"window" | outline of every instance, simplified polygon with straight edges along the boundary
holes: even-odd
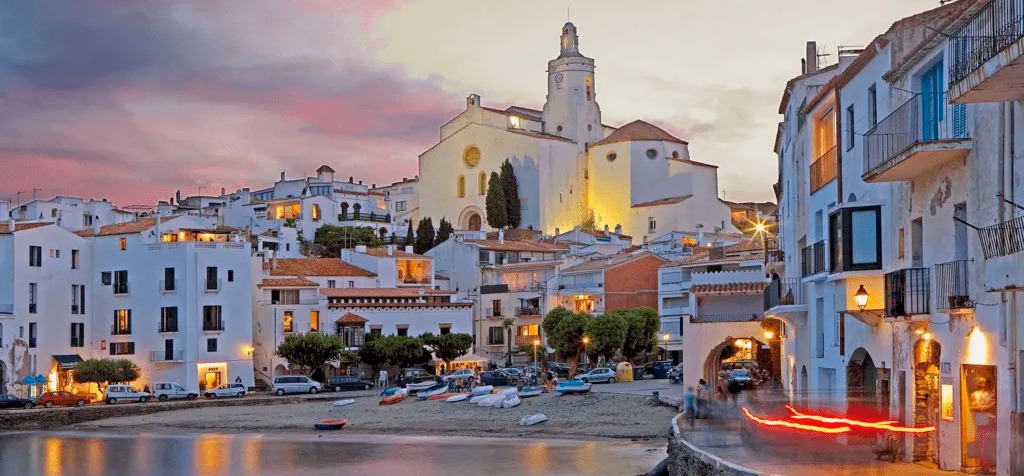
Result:
[[[70,328],[70,347],[84,347],[84,323],[71,323]]]
[[[327,288],[336,288],[336,280],[330,279],[328,280],[327,281]]]
[[[840,209],[829,216],[829,243],[832,273],[861,270],[881,269],[882,265],[881,256],[881,218],[880,207],[855,207]]]
[[[313,221],[319,221],[321,218],[321,210],[319,205],[317,204],[313,204],[311,208],[311,217]]]
[[[365,333],[362,326],[351,326],[353,325],[344,326],[339,324],[337,330],[337,334],[342,337],[345,347],[359,347],[363,345],[364,341]],[[379,334],[379,328],[378,330],[378,336]]]
[[[175,268],[171,267],[164,269],[164,279],[162,284],[162,288],[165,292],[170,291],[174,291],[176,288],[176,283]]]
[[[876,87],[873,83],[868,89],[869,126],[873,128],[877,123],[878,118],[877,115],[877,92]]]
[[[658,152],[654,149],[648,149],[646,152],[646,156],[650,159],[656,159],[658,154]]]
[[[655,232],[657,224],[656,222],[656,218],[654,217],[648,217],[648,232],[650,233]]]
[[[128,274],[127,270],[121,270],[113,272],[113,294],[128,294],[129,291]]]
[[[38,289],[38,283],[29,283],[29,313],[34,315],[37,311]]]
[[[131,309],[120,309],[114,311],[114,321],[111,333],[113,335],[126,335],[131,334]]]
[[[206,351],[211,353],[213,352],[217,352],[218,348],[218,338],[208,338],[206,341]]]
[[[60,250],[58,249],[50,249],[50,257],[53,258],[59,259],[60,257]]]
[[[71,269],[79,269],[80,265],[80,251],[74,248],[71,252]]]
[[[466,180],[464,175],[459,175],[457,179],[457,194],[458,198],[464,198],[466,194]]]
[[[29,267],[41,267],[42,259],[42,248],[39,246],[29,246]]]
[[[408,325],[406,324],[397,324],[396,327],[396,335],[399,336],[408,336]]]
[[[616,152],[612,151],[611,151],[606,154],[606,159],[610,162],[614,162],[612,161],[616,160],[617,156]]]
[[[504,344],[505,340],[505,329],[500,326],[493,326],[488,328],[488,345],[500,345]]]
[[[123,251],[127,250],[127,239],[126,237],[122,237],[120,238],[119,239],[119,248],[122,252]]]
[[[486,172],[481,171],[479,174],[478,183],[478,195],[482,196],[486,194],[487,184],[487,176]]]
[[[854,128],[855,122],[855,112],[854,105],[850,105],[846,111],[846,122],[845,126],[846,133],[845,135],[847,143],[845,148],[848,150],[852,149],[855,138]]]
[[[495,299],[497,300],[492,300],[491,317],[502,317],[502,304],[500,299]]]
[[[451,333],[451,324],[439,324],[439,334],[442,335],[446,335]]]
[[[375,326],[370,326],[370,334],[379,337],[382,335],[382,326],[378,325],[373,325]]]
[[[85,286],[74,284],[72,287],[72,297],[71,314],[85,314]]]
[[[178,307],[161,307],[161,315],[158,332],[162,333],[169,333],[178,332]]]
[[[109,347],[110,351],[110,355],[132,355],[135,353],[135,349],[134,342],[112,342]]]
[[[905,255],[905,228],[898,228],[897,258],[903,258]]]
[[[28,344],[29,348],[37,348],[37,323],[29,323],[29,335]]]
[[[398,212],[402,212],[407,210],[407,202],[403,201],[399,201],[395,202],[395,211]]]
[[[310,332],[319,332],[319,310],[310,310]]]
[[[354,287],[355,282],[353,280],[349,280],[348,283],[348,288],[354,288],[355,286]]]
[[[285,333],[289,333],[294,332],[293,311],[284,311],[282,321],[282,331]]]
[[[520,336],[539,336],[539,325],[535,324],[531,325],[523,325],[517,326],[516,334]]]
[[[112,281],[112,272],[107,271],[105,272],[101,272],[101,279],[102,285],[106,286],[111,285]]]
[[[219,290],[218,275],[218,267],[206,267],[206,280],[205,287],[207,291],[215,291]]]
[[[299,290],[271,290],[271,304],[281,304],[294,305],[299,304],[299,296],[300,298]]]
[[[203,307],[203,331],[224,331],[224,324],[222,318],[222,310],[220,305],[209,305]]]
[[[232,270],[228,270],[227,273],[227,278],[228,282],[233,282],[234,280],[234,271]]]

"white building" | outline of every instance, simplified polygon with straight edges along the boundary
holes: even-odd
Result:
[[[718,199],[717,167],[691,160],[686,142],[645,121],[634,121],[617,129],[603,124],[596,96],[594,60],[580,54],[576,27],[566,22],[561,32],[559,56],[548,63],[546,100],[543,111],[514,106],[501,110],[484,107],[478,94],[468,95],[466,110],[441,127],[438,143],[420,155],[418,188],[420,215],[452,220],[456,229],[480,230],[486,227],[485,200],[488,177],[509,159],[518,181],[522,220],[519,226],[551,234],[555,229],[568,230],[592,218],[597,226],[621,227],[625,233],[634,237],[652,238],[670,230],[693,229],[697,222],[734,232],[728,207]]]
[[[420,219],[418,194],[417,189],[419,178],[418,176],[411,179],[405,178],[398,182],[369,189],[371,193],[382,194],[390,212],[394,226],[394,233],[399,240],[404,240],[406,231],[411,222],[414,232]],[[439,219],[433,224],[439,227]]]
[[[112,203],[105,200],[86,200],[77,197],[57,196],[49,200],[35,200],[18,206],[0,208],[0,219],[7,220],[8,215],[20,223],[55,223],[70,231],[76,231],[94,226],[95,221],[105,225],[121,223],[136,220],[136,214],[131,212],[119,209]]]

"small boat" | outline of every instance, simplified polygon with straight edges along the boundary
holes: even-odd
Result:
[[[555,387],[555,391],[561,394],[576,394],[589,393],[591,389],[591,384],[580,380],[572,379],[561,382]]]
[[[463,394],[456,394],[447,398],[445,402],[451,403],[464,401],[470,398],[470,394],[461,393]]]
[[[413,383],[406,385],[406,389],[411,392],[425,390],[438,385],[438,382],[433,380],[429,381],[421,382],[417,383]]]
[[[456,393],[441,393],[443,394],[433,395],[427,398],[429,400],[446,400],[451,397],[458,395],[460,395]]]
[[[495,408],[511,408],[519,405],[521,402],[520,398],[514,394],[497,403],[499,404],[494,405]]]
[[[407,398],[405,393],[400,392],[393,395],[382,398],[379,402],[379,405],[383,406],[384,405],[390,405],[398,403]]]
[[[478,404],[485,399],[493,397],[493,395],[487,394],[482,394],[484,395],[479,395],[473,396],[469,399],[469,403],[472,404]]]
[[[512,395],[516,395],[517,393],[517,389],[515,388],[506,388],[508,389],[504,389],[497,393],[499,395],[505,395],[506,397]]]
[[[339,407],[350,405],[355,403],[355,399],[347,399],[343,400],[335,401],[332,405],[332,406]]]
[[[474,388],[471,392],[473,396],[484,395],[488,394],[495,388],[489,384],[484,386],[479,386]]]
[[[347,420],[343,419],[333,419],[329,420],[324,420],[318,423],[314,423],[314,428],[318,430],[326,431],[333,430],[339,430],[347,424]]]
[[[432,396],[441,394],[448,393],[448,385],[443,383],[439,383],[439,384],[424,390],[417,392],[416,396],[422,399],[425,399]]]
[[[544,422],[548,420],[548,417],[542,413],[531,415],[524,417],[520,420],[520,426],[529,426]]]
[[[504,400],[509,397],[507,395],[499,394],[489,395],[484,398],[477,403],[478,406],[483,407],[492,407],[498,404]]]
[[[531,397],[539,395],[544,391],[541,387],[535,387],[527,386],[522,389],[517,395],[521,398]]]
[[[403,390],[405,390],[400,387],[394,387],[383,390],[380,394],[381,397],[390,396],[400,392]]]

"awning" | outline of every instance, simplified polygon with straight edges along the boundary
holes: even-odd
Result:
[[[451,362],[485,362],[489,359],[472,354],[469,354],[458,357]],[[432,360],[437,361],[441,360],[432,354]]]
[[[525,300],[536,299],[540,298],[542,296],[538,293],[524,293],[519,296],[519,299]]]
[[[71,354],[69,355],[54,355],[53,360],[57,362],[61,370],[66,370],[74,368],[78,363],[84,360],[77,354]]]

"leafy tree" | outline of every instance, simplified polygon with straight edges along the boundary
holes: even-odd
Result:
[[[89,383],[95,383],[100,386],[101,390],[109,383],[117,383],[130,382],[136,380],[140,377],[140,369],[129,359],[86,359],[76,365],[74,374],[76,382]]]
[[[511,228],[516,228],[520,225],[521,219],[521,209],[520,198],[518,192],[518,183],[512,165],[507,158],[500,168],[500,178],[505,199],[507,214],[507,226]]]
[[[323,246],[330,255],[339,256],[341,249],[352,248],[357,245],[376,246],[380,245],[381,241],[372,227],[356,227],[327,225],[323,225],[316,230],[314,238],[314,243]]]
[[[310,332],[305,334],[294,334],[286,336],[276,349],[276,355],[285,359],[294,366],[311,372],[322,367],[325,363],[333,361],[340,361],[344,358],[351,358],[351,354],[345,352],[345,343],[340,336],[315,332]]]
[[[434,355],[439,359],[445,362],[447,368],[451,369],[451,361],[468,353],[473,344],[473,336],[463,333],[451,333],[433,337],[428,345],[432,346]]]
[[[435,245],[438,245],[448,240],[454,233],[454,228],[452,224],[446,220],[446,218],[442,217],[435,240]]]
[[[502,321],[502,327],[505,331],[507,342],[506,366],[511,368],[512,362],[512,328],[516,320],[512,318],[504,318]]]
[[[414,247],[414,252],[422,254],[434,247],[435,231],[431,217],[423,217],[418,224]]]
[[[625,340],[622,346],[622,355],[632,362],[640,355],[650,352],[658,345],[658,334],[661,325],[657,310],[649,307],[630,308],[618,309],[611,313],[621,313],[625,318],[627,325],[627,332]]]
[[[548,346],[554,349],[570,363],[570,375],[575,375],[578,368],[579,355],[584,349],[583,339],[589,315],[581,313],[574,313],[560,306],[553,309],[544,318],[542,326],[547,337]]]
[[[409,220],[408,225],[407,231],[405,239],[406,239],[405,245],[412,245],[415,243],[415,239],[413,231],[413,228],[411,220]]]
[[[508,215],[504,189],[502,185],[500,177],[497,172],[491,172],[488,184],[488,188],[485,200],[486,219],[489,226],[498,229],[504,228],[508,226]]]
[[[374,375],[378,373],[383,365],[388,362],[388,356],[386,355],[384,347],[377,342],[382,339],[375,334],[371,333],[365,333],[364,342],[360,347],[358,353],[359,361],[372,367]]]
[[[376,347],[376,351],[383,357],[386,362],[401,367],[408,367],[412,365],[429,362],[429,353],[423,348],[423,341],[417,338],[405,336],[388,336],[386,337],[378,337],[372,340],[372,346]],[[426,357],[423,356],[426,351]]]
[[[586,231],[593,231],[597,228],[598,218],[593,210],[594,209],[589,209],[586,217],[579,225],[581,230]]]
[[[621,350],[627,336],[628,327],[626,317],[621,313],[607,313],[595,317],[587,322],[585,331],[590,340],[585,349],[588,355],[592,360],[596,360],[600,357],[610,359]]]

